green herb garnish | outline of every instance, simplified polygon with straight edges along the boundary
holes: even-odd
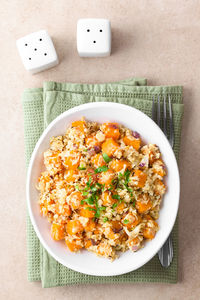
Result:
[[[86,199],[85,198],[85,202],[86,202],[90,205],[94,204],[94,200],[92,196],[90,197]]]
[[[87,196],[89,192],[85,191],[83,192],[82,193],[83,196]]]
[[[105,172],[109,169],[108,168],[107,166],[100,166],[102,167],[97,167],[99,168],[95,169],[95,173],[98,173]]]
[[[136,201],[134,200],[132,204],[133,206],[134,207],[135,207]]]
[[[89,185],[82,190],[84,191],[88,191],[89,189]]]
[[[129,223],[129,220],[126,219],[122,222],[125,224]]]
[[[118,204],[116,203],[115,202],[112,206],[112,209],[116,208]]]
[[[129,193],[130,193],[131,197],[133,197],[133,192],[131,188],[129,188],[126,184],[125,186],[126,188]]]
[[[120,196],[116,194],[114,195],[112,195],[113,200],[114,199],[121,200]]]
[[[77,184],[75,187],[76,190],[80,191],[79,186]]]
[[[118,174],[118,178],[119,180],[122,179],[123,175],[121,172]]]
[[[119,183],[119,182],[118,178],[114,178],[111,183],[112,183],[113,187],[116,188],[118,187]]]
[[[98,189],[98,188],[94,186],[96,185],[92,185],[90,188],[92,192],[96,192]]]
[[[100,188],[104,187],[103,186],[102,184],[98,183],[95,184]]]
[[[100,211],[101,210],[97,209],[95,214],[95,218],[99,218],[100,216]]]
[[[129,180],[130,175],[130,171],[128,170],[127,169],[124,173],[125,181],[126,186],[127,185],[130,179]]]
[[[99,208],[100,211],[106,210],[106,207],[102,206],[100,207]]]
[[[92,181],[92,177],[90,175],[89,180],[89,181],[85,184],[89,187]]]
[[[106,217],[104,217],[103,220],[104,223],[108,221],[108,218]]]
[[[81,170],[86,170],[86,167],[83,167],[79,166],[78,169]]]
[[[106,153],[103,153],[102,155],[105,162],[108,163],[112,160],[111,159]]]
[[[85,209],[89,210],[90,211],[96,211],[96,209],[91,207],[86,207]]]
[[[107,208],[103,206],[99,207],[98,204],[98,202],[99,196],[103,189],[105,185],[103,185],[99,183],[92,183],[92,176],[89,176],[89,179],[87,183],[86,181],[86,186],[85,188],[81,190],[83,196],[87,196],[86,199],[81,200],[81,204],[87,203],[89,205],[95,205],[95,207],[87,207],[86,209],[90,210],[95,211],[95,218],[99,218],[100,216],[101,211],[107,210],[105,209]],[[75,187],[79,190],[79,186]],[[105,168],[102,169],[105,171]],[[92,172],[91,175],[94,175]],[[97,171],[103,171],[101,170],[99,170]]]

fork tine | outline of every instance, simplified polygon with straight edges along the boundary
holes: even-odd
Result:
[[[160,250],[158,251],[158,255],[160,262],[163,267],[169,267],[173,258],[173,248],[172,239],[170,235],[167,240]],[[174,141],[173,120],[172,111],[171,99],[169,95],[168,99],[169,103],[169,112],[170,132],[170,136],[169,141],[172,147],[173,147]],[[167,137],[167,115],[166,100],[166,96],[164,96],[163,107],[163,131],[166,137]],[[161,115],[160,106],[160,97],[158,94],[157,105],[157,123],[160,128],[161,128],[160,123],[160,113]],[[152,118],[155,120],[154,116],[155,112],[155,106],[154,99],[153,97],[152,114]]]
[[[167,137],[167,116],[166,101],[166,95],[164,96],[163,107],[163,131],[166,137]]]
[[[156,123],[155,112],[155,98],[153,94],[153,98],[152,111],[152,118]]]
[[[171,145],[172,149],[174,145],[174,135],[173,120],[173,116],[172,109],[171,98],[169,94],[168,98],[169,108],[169,114],[170,130],[169,141]]]
[[[157,124],[160,128],[160,97],[158,94],[157,103]]]

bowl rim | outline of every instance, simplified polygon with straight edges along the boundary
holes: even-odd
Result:
[[[81,273],[89,275],[98,276],[113,276],[125,274],[130,272],[136,270],[144,265],[152,259],[163,245],[169,236],[174,226],[177,216],[179,207],[180,199],[180,178],[178,166],[176,158],[173,150],[170,145],[168,140],[160,128],[151,118],[141,111],[131,106],[124,104],[112,102],[108,102],[94,102],[82,104],[78,106],[72,108],[62,113],[53,120],[45,129],[38,140],[32,153],[30,159],[27,173],[26,186],[26,199],[28,211],[29,216],[34,229],[42,245],[53,258],[60,263],[68,268]],[[39,149],[40,145],[45,138],[47,134],[54,126],[58,122],[62,119],[69,115],[73,114],[83,109],[91,109],[89,108],[94,107],[98,108],[103,106],[111,107],[115,106],[122,109],[130,109],[147,118],[156,125],[164,139],[166,140],[170,147],[172,156],[174,160],[176,169],[177,185],[177,198],[176,205],[174,208],[176,212],[174,216],[174,219],[169,228],[169,233],[166,237],[163,242],[159,244],[159,249],[153,250],[151,255],[147,256],[149,257],[141,263],[136,263],[134,268],[131,266],[127,266],[124,270],[108,272],[105,273],[101,272],[99,273],[87,272],[87,270],[82,270],[82,268],[77,267],[70,263],[65,261],[53,252],[49,246],[45,242],[36,223],[33,212],[31,208],[31,195],[30,197],[31,176],[32,170],[38,149]]]

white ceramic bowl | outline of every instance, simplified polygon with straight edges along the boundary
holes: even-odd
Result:
[[[30,163],[27,176],[27,198],[29,214],[36,233],[42,244],[52,257],[65,266],[79,272],[91,275],[106,276],[118,275],[135,270],[149,261],[158,251],[164,243],[172,230],[177,214],[179,203],[180,184],[179,175],[176,159],[168,141],[158,126],[148,117],[143,113],[138,110],[126,105],[112,103],[103,102],[97,103],[84,104],[69,110],[59,116],[49,125],[40,138],[33,152]],[[163,158],[168,170],[168,174],[166,178],[167,190],[161,207],[160,216],[158,221],[160,229],[153,240],[146,243],[144,248],[134,253],[130,251],[121,254],[120,258],[112,262],[106,259],[98,257],[94,254],[84,250],[79,253],[73,253],[69,251],[63,241],[55,242],[50,235],[50,225],[46,219],[40,215],[38,201],[38,192],[35,187],[38,178],[41,172],[44,168],[43,163],[43,153],[49,146],[49,140],[52,136],[63,135],[67,127],[72,121],[80,119],[83,115],[89,121],[96,121],[101,123],[107,121],[115,121],[131,129],[140,133],[143,141],[157,144],[161,151]]]

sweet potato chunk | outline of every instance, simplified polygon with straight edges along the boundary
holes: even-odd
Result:
[[[113,199],[111,193],[107,191],[106,191],[102,193],[102,198],[104,207],[105,206],[109,206],[115,203],[116,201],[117,200]]]
[[[115,174],[114,174],[112,170],[109,169],[105,172],[100,173],[98,182],[101,184],[105,184],[107,186],[111,184],[113,179],[114,179]]]
[[[102,123],[101,129],[107,138],[119,139],[120,136],[119,127],[117,123],[104,123],[103,125]]]
[[[155,193],[158,195],[162,196],[166,191],[166,187],[164,183],[160,179],[156,179],[154,185]]]
[[[162,160],[163,159],[159,159],[155,161],[152,166],[152,169],[154,173],[160,175],[158,176],[164,177],[166,174],[165,166]]]
[[[120,170],[124,170],[124,171],[128,168],[130,168],[130,163],[128,161],[124,160],[120,160],[114,159],[116,160],[112,160],[110,164],[111,169],[112,169],[117,172],[122,171]]]
[[[79,173],[75,170],[69,169],[71,170],[66,170],[65,174],[64,175],[64,179],[68,182],[75,182],[76,178],[76,175]]]
[[[118,204],[116,208],[116,209],[119,214],[123,213],[123,211],[126,206],[124,202],[122,202]]]
[[[141,141],[140,138],[135,138],[132,136],[125,136],[123,139],[123,140],[125,144],[125,145],[130,146],[131,146],[136,150],[138,151],[141,145]]]
[[[140,223],[141,219],[139,215],[137,214],[129,213],[126,215],[125,216],[122,221],[122,224],[128,228],[129,229],[130,229],[136,226]]]
[[[148,194],[143,194],[142,196],[141,194],[139,198],[138,196],[138,200],[136,202],[136,207],[139,213],[142,214],[146,213],[146,212],[152,208],[152,202],[149,197]]]
[[[97,146],[95,147],[99,146],[100,148],[101,143],[97,140],[95,136],[88,136],[85,140],[86,146],[89,148],[94,147]]]
[[[96,224],[91,218],[87,223],[85,227],[84,228],[86,232],[91,232],[95,229],[96,225]]]
[[[74,210],[78,209],[79,207],[80,209],[81,204],[81,200],[83,200],[83,196],[82,196],[81,192],[77,191],[74,192],[73,191],[69,197],[69,203]]]
[[[119,145],[114,139],[110,138],[108,138],[102,145],[102,152],[107,154],[108,156],[112,156],[115,152],[115,151],[119,149]]]
[[[66,158],[65,156],[64,163],[68,169],[75,170],[78,168],[80,160],[81,154],[79,152],[75,151],[72,150]]]
[[[80,215],[83,217],[90,218],[94,218],[96,212],[94,207],[89,205],[84,205],[84,207],[82,207],[80,211]]]
[[[154,228],[145,228],[143,232],[143,236],[147,239],[153,239],[155,236],[156,232]]]
[[[147,177],[147,174],[146,174],[140,170],[135,170],[134,173],[134,185],[141,188],[145,185]]]
[[[90,239],[87,239],[85,242],[84,248],[85,247],[87,250],[91,245],[92,247],[92,243]]]
[[[71,252],[76,252],[82,248],[82,246],[76,242],[78,241],[76,240],[70,241],[67,239],[66,238],[65,242]]]
[[[67,217],[71,215],[72,212],[70,206],[67,204],[62,205],[58,203],[56,203],[55,210],[56,214],[60,215],[67,216]]]
[[[60,240],[64,239],[64,226],[60,224],[54,223],[52,223],[51,228],[51,235],[53,239],[57,241]]]
[[[81,233],[83,231],[83,227],[81,223],[77,220],[72,220],[68,221],[66,229],[68,234],[70,235],[74,235],[78,233]]]
[[[83,133],[84,133],[84,130],[86,125],[85,121],[79,120],[77,121],[72,122],[72,127],[75,127]]]
[[[91,158],[91,161],[93,164],[95,168],[97,168],[101,166],[106,165],[106,163],[104,159],[103,158],[102,154],[99,153],[95,155]]]
[[[149,215],[147,218],[147,220],[148,220],[145,227],[143,231],[143,236],[147,239],[152,239],[154,238],[159,227],[158,226],[157,222],[153,220]]]

